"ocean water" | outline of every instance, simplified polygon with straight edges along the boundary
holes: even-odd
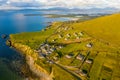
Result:
[[[10,34],[25,32],[38,31],[39,31],[47,26],[49,22],[58,21],[67,21],[71,19],[68,18],[47,18],[41,15],[37,16],[25,16],[25,14],[47,14],[52,13],[56,14],[56,12],[43,11],[27,10],[6,10],[2,11],[1,9],[0,14],[0,36],[3,34],[9,35]],[[16,74],[16,72],[15,71],[11,71],[11,70],[8,66],[8,64],[3,60],[11,61],[9,60],[13,59],[13,56],[19,54],[18,52],[13,49],[12,49],[5,45],[6,40],[1,38],[1,36],[0,38],[0,80],[22,80],[20,76]]]

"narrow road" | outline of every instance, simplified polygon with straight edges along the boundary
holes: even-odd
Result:
[[[82,80],[79,75],[67,69],[61,65],[53,61],[52,62],[52,63],[64,70],[69,73],[73,76],[77,78],[77,80]]]
[[[90,53],[90,52],[89,50],[86,56],[80,65],[79,69],[81,69],[82,65],[83,65],[87,58]]]

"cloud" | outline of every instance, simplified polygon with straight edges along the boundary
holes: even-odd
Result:
[[[100,8],[109,7],[120,8],[120,0],[51,0],[53,1],[49,0],[38,0],[39,2],[45,6],[52,6],[50,7],[55,6],[60,7],[75,8],[87,8],[96,7]]]
[[[30,7],[34,8],[32,7],[37,8],[45,8],[56,7],[71,8],[104,8],[108,7],[115,8],[119,8],[120,10],[120,0],[0,0],[0,8],[12,8],[10,7],[14,8],[12,7],[19,8],[26,8]]]
[[[5,4],[0,6],[0,10],[5,9],[22,9],[19,7],[14,6],[10,5],[7,5]]]

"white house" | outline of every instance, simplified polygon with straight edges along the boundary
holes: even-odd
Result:
[[[86,47],[90,48],[94,45],[92,43],[88,43],[86,46]]]

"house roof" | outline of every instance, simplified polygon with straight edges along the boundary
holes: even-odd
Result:
[[[88,43],[86,46],[90,48],[94,45],[92,43]]]

